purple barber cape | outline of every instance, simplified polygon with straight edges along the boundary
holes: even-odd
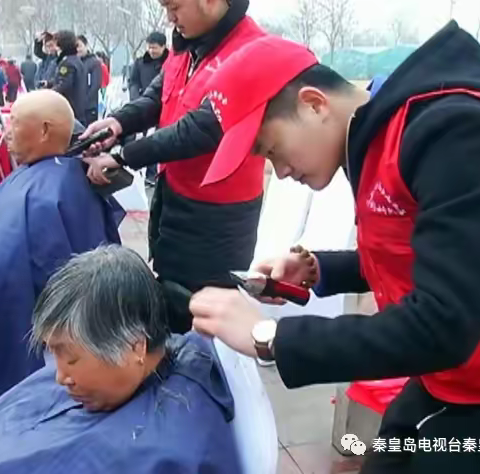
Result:
[[[52,157],[28,166],[21,166],[0,185],[0,395],[43,365],[43,358],[38,358],[28,352],[28,338],[34,305],[47,280],[57,268],[66,262],[72,254],[78,254],[96,248],[101,244],[120,243],[115,214],[119,207],[112,199],[106,200],[93,191],[86,177],[82,162],[73,158]]]
[[[224,375],[216,355],[212,342],[195,333],[190,333],[185,336],[173,336],[168,345],[167,358],[157,367],[157,372],[146,379],[129,402],[112,412],[88,413],[80,404],[69,398],[65,388],[55,384],[55,368],[52,362],[0,397],[0,474],[184,474],[240,474],[240,467],[231,422],[234,416],[234,404]]]

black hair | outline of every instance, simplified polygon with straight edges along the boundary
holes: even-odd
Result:
[[[275,118],[293,116],[296,114],[297,108],[298,92],[304,87],[309,86],[317,88],[327,92],[331,92],[348,91],[352,89],[353,85],[331,68],[321,64],[315,64],[301,73],[292,80],[275,96],[269,102],[265,116],[265,120],[269,120]]]
[[[89,44],[87,39],[85,35],[82,34],[77,36],[77,40],[81,41],[86,47]]]
[[[161,46],[165,46],[166,44],[166,35],[160,32],[156,31],[151,33],[150,33],[146,39],[146,43],[149,44],[157,44]]]
[[[54,38],[57,44],[58,48],[62,51],[63,55],[76,55],[77,53],[76,43],[77,37],[73,31],[65,30],[61,30],[54,35]]]

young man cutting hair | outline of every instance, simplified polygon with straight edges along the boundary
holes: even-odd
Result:
[[[236,291],[207,288],[194,296],[190,305],[196,329],[216,336],[243,353],[265,357],[267,347],[284,382],[290,388],[319,383],[404,377],[412,377],[384,416],[380,436],[387,439],[435,439],[479,441],[480,435],[480,251],[477,240],[480,233],[480,69],[480,45],[453,21],[407,59],[383,84],[375,81],[369,93],[356,88],[333,71],[317,63],[313,55],[302,47],[273,36],[255,41],[230,58],[212,80],[208,96],[225,134],[203,183],[227,177],[252,147],[270,159],[280,179],[289,176],[317,190],[325,188],[341,166],[345,168],[355,196],[358,231],[358,251],[340,252],[295,253],[260,266],[260,270],[274,278],[298,284],[314,280],[313,289],[319,296],[373,290],[380,310],[374,318],[352,313],[331,320],[317,315],[285,319],[265,325],[258,311]],[[478,472],[479,454],[465,451],[455,452],[447,448],[445,452],[408,451],[375,453],[365,463],[362,473]],[[224,79],[235,75],[235,83]]]

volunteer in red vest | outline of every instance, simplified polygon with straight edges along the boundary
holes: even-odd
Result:
[[[196,329],[218,337],[241,353],[275,360],[283,382],[290,388],[316,384],[411,376],[400,395],[391,403],[384,416],[379,436],[385,443],[384,452],[376,452],[368,457],[361,473],[479,473],[480,402],[480,45],[453,21],[407,59],[380,87],[374,83],[370,93],[355,87],[327,67],[317,64],[312,54],[300,46],[270,36],[249,44],[224,64],[210,85],[210,96],[226,134],[206,177],[212,181],[228,172],[231,163],[237,165],[252,147],[270,159],[280,179],[289,176],[317,191],[325,188],[340,167],[345,168],[355,196],[358,227],[358,251],[314,253],[295,248],[288,256],[262,264],[259,269],[275,279],[311,286],[320,297],[338,293],[374,291],[380,311],[373,317],[351,314],[329,319],[317,315],[282,319],[278,322],[267,320],[236,290],[205,288],[194,296],[190,304]],[[318,232],[328,232],[319,221]]]
[[[166,7],[169,19],[176,26],[173,35],[173,52],[165,63],[161,73],[139,99],[125,106],[112,117],[91,125],[84,136],[107,127],[112,128],[119,137],[142,131],[159,124],[160,128],[153,136],[139,140],[123,148],[123,162],[135,170],[156,163],[163,163],[152,204],[149,236],[153,267],[160,279],[176,282],[194,292],[209,283],[223,286],[231,284],[228,271],[236,268],[247,269],[253,257],[258,221],[262,202],[264,158],[249,155],[228,178],[202,186],[204,177],[222,137],[222,130],[217,116],[206,98],[206,83],[225,60],[235,51],[248,42],[265,34],[246,13],[249,0],[170,0],[160,2]],[[101,170],[120,166],[109,156],[102,155],[89,170],[89,177],[95,182],[101,184],[106,181]],[[191,317],[186,314],[186,320],[171,321],[173,332],[185,332],[191,328]]]

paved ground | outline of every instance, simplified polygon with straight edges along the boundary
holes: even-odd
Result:
[[[279,459],[278,474],[352,474],[357,472],[358,459],[344,458],[336,453],[331,446],[331,437],[333,414],[333,406],[331,402],[335,388],[331,386],[321,386],[291,391],[287,390],[283,385],[275,368],[260,368],[261,375],[270,397],[275,414],[279,439]],[[122,239],[125,244],[139,252],[142,256],[147,257],[146,235],[148,219],[147,213],[134,213],[128,215],[121,228]]]

